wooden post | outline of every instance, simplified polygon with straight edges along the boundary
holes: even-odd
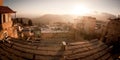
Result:
[[[66,47],[67,45],[65,41],[62,41],[63,49],[64,52],[66,51]],[[66,58],[65,53],[63,56],[63,59],[65,60]]]
[[[63,49],[64,50],[66,50],[66,45],[67,45],[65,41],[62,41]]]

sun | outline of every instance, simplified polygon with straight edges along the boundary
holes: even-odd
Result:
[[[73,8],[71,13],[77,15],[84,15],[90,13],[91,11],[87,6],[83,4],[78,4],[80,5],[75,5]]]

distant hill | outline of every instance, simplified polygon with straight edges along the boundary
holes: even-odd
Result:
[[[37,23],[43,23],[47,24],[57,22],[67,22],[74,19],[72,16],[68,15],[55,15],[51,14],[48,14],[44,15],[38,18],[33,19],[34,21],[32,22]]]
[[[96,17],[97,20],[104,21],[108,21],[109,18],[113,18],[117,16],[114,15],[109,13],[102,13],[99,12],[91,14],[91,16]]]
[[[75,19],[79,16],[67,15],[59,15],[55,14],[57,15],[53,14],[46,14],[37,18],[32,19],[33,21],[33,23],[37,23],[48,24],[56,22],[74,22],[74,18]],[[96,18],[97,20],[104,21],[108,21],[108,18],[112,17],[116,17],[114,15],[107,13],[92,13],[94,14],[90,14],[86,16],[91,16]]]

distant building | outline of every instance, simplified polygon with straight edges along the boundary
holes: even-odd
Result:
[[[100,21],[96,21],[96,25],[95,30],[96,33],[100,33],[101,35],[101,33],[107,24],[109,22]]]
[[[96,18],[88,16],[83,16],[81,17],[80,17],[76,19],[75,18],[76,29],[81,30],[82,30],[87,33],[93,33],[95,30],[96,22]]]

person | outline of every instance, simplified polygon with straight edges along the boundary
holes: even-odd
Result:
[[[65,41],[62,41],[63,49],[66,50],[67,44]]]

